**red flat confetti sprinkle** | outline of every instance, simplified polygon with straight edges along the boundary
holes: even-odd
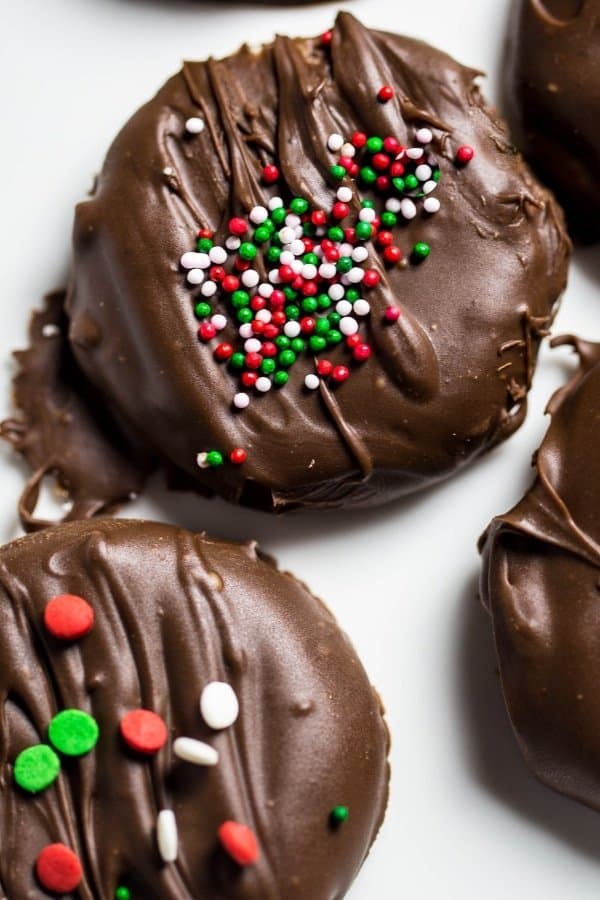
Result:
[[[471,146],[467,145],[463,145],[457,150],[456,157],[456,162],[460,165],[466,165],[473,159],[474,155],[474,150]]]
[[[44,612],[44,624],[48,631],[55,637],[61,640],[77,640],[90,632],[94,624],[94,611],[87,601],[76,595],[65,594],[56,596],[47,603]]]
[[[334,381],[340,383],[344,381],[349,377],[350,373],[349,368],[343,365],[339,365],[334,367],[331,374]]]
[[[383,85],[378,92],[377,97],[380,102],[385,103],[389,101],[394,97],[395,91],[391,86],[387,85]]]
[[[247,866],[256,863],[261,855],[257,839],[253,831],[249,827],[233,821],[226,821],[218,828],[218,838],[222,846],[231,858],[240,866]]]
[[[38,855],[35,866],[37,877],[44,889],[56,894],[65,894],[70,893],[78,887],[83,877],[82,867],[79,858],[70,848],[60,843],[56,843],[46,846]]]
[[[394,306],[388,306],[385,311],[384,315],[386,320],[389,322],[395,322],[400,318],[401,312],[399,308]]]
[[[267,184],[273,184],[279,180],[280,174],[278,167],[274,165],[267,165],[263,168],[262,175],[263,181]]]
[[[120,722],[120,732],[127,745],[139,753],[150,755],[159,751],[166,743],[168,735],[167,728],[162,718],[152,711],[142,709],[138,709],[125,714]]]
[[[242,448],[234,448],[230,454],[230,460],[233,464],[238,465],[243,464],[247,459],[247,452]]]

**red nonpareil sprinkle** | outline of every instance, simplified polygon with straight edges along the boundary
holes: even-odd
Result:
[[[273,312],[271,321],[275,326],[279,326],[284,324],[287,320],[286,313],[282,310],[277,310]]]
[[[44,624],[48,631],[55,637],[61,640],[78,640],[90,632],[94,624],[94,611],[88,602],[79,596],[66,594],[53,597],[47,604],[44,611]]]
[[[228,227],[230,233],[237,236],[241,236],[245,234],[248,229],[248,224],[243,218],[239,217],[234,217],[229,220]]]
[[[290,285],[293,290],[300,291],[303,289],[304,284],[304,280],[301,275],[295,275],[294,279],[291,281]]]
[[[236,276],[230,275],[226,275],[222,282],[222,286],[223,290],[227,293],[232,293],[240,288],[240,280]]]
[[[241,257],[238,257],[235,262],[234,265],[237,271],[242,272],[246,271],[251,265],[250,261],[242,259]]]
[[[395,93],[394,89],[389,85],[383,85],[379,90],[377,95],[377,99],[382,103],[387,103],[394,97]]]
[[[344,234],[345,240],[349,243],[354,244],[356,241],[356,232],[355,228],[349,227],[344,229]]]
[[[348,172],[354,164],[354,160],[350,157],[346,156],[341,156],[338,160],[338,165],[342,166]]]
[[[333,368],[331,374],[332,377],[335,382],[340,383],[344,381],[349,377],[350,373],[349,368],[343,365],[339,365],[334,367]]]
[[[217,345],[214,351],[214,354],[217,359],[223,361],[228,359],[233,355],[234,349],[232,345],[224,342]]]
[[[303,334],[312,334],[315,328],[315,318],[308,316],[304,316],[300,321],[300,327]]]
[[[358,362],[363,362],[367,360],[371,355],[371,348],[368,344],[362,343],[358,343],[353,351],[353,355],[354,359]]]
[[[253,387],[256,383],[258,376],[256,372],[252,371],[244,371],[241,376],[241,380],[242,384],[246,387]]]
[[[242,448],[234,448],[230,454],[230,460],[233,464],[238,465],[243,464],[247,459],[247,452]]]
[[[385,319],[389,322],[395,322],[400,318],[401,312],[399,308],[395,306],[388,306],[385,311],[384,315]]]
[[[372,165],[376,170],[381,171],[385,171],[389,167],[391,162],[390,158],[387,154],[383,153],[377,153],[373,155],[373,156],[371,161]]]
[[[380,276],[378,272],[372,269],[365,270],[365,273],[363,279],[363,284],[368,288],[373,288],[378,284],[380,280]]]
[[[462,165],[467,165],[473,158],[475,154],[474,149],[468,145],[464,145],[459,147],[456,154],[456,160],[457,164]]]
[[[311,239],[305,236],[302,240],[304,247],[305,252],[312,252],[315,246],[315,242]]]
[[[354,349],[359,343],[361,339],[358,333],[350,335],[346,338],[346,344],[350,349]]]
[[[251,299],[250,303],[250,307],[253,311],[257,311],[266,308],[267,302],[266,304],[266,299],[261,296],[257,294]]]
[[[332,30],[328,30],[321,34],[320,42],[322,46],[328,46],[332,43],[333,34]]]
[[[388,176],[384,175],[379,175],[376,180],[376,186],[379,191],[385,193],[389,191],[390,185],[390,180]]]
[[[167,741],[168,733],[166,725],[162,718],[152,711],[143,709],[138,709],[125,714],[120,721],[120,732],[127,745],[137,752],[147,755],[152,755],[158,752]]]
[[[267,358],[271,358],[277,355],[278,349],[276,345],[272,341],[267,340],[262,343],[261,351],[262,355]]]
[[[218,838],[223,848],[236,863],[241,866],[247,866],[256,863],[261,855],[257,839],[251,828],[234,821],[226,821],[218,828]]]
[[[351,135],[351,144],[358,149],[362,148],[366,144],[367,140],[367,136],[364,132],[356,131]]]
[[[271,185],[278,181],[280,174],[278,167],[272,164],[264,166],[262,173],[262,178],[265,183]]]
[[[395,264],[399,262],[402,257],[402,252],[399,247],[395,246],[387,246],[383,253],[383,257],[386,263],[391,264]]]
[[[377,245],[383,248],[386,248],[392,245],[393,241],[393,235],[391,231],[380,231],[377,235],[376,239]]]
[[[266,323],[258,319],[254,319],[251,324],[252,330],[254,334],[260,334],[264,333],[266,327]]]
[[[391,136],[387,136],[384,140],[383,144],[385,152],[394,156],[398,154],[401,150],[401,146],[397,139]]]
[[[392,178],[401,177],[405,172],[405,166],[400,162],[396,161],[391,164],[390,170],[390,174]]]
[[[316,362],[316,369],[318,374],[322,377],[326,377],[330,375],[333,369],[333,364],[329,360],[325,359],[321,359]]]
[[[284,292],[278,289],[274,289],[271,294],[269,300],[270,305],[272,309],[277,309],[283,307],[285,303],[285,296]]]
[[[340,253],[338,249],[334,247],[332,247],[325,252],[326,261],[331,262],[337,262],[340,257]]]
[[[272,322],[265,324],[263,331],[264,336],[267,342],[271,341],[278,336],[279,332],[279,328]]]
[[[338,201],[333,205],[332,212],[333,217],[337,220],[341,220],[348,216],[350,209],[347,203],[340,201]]]
[[[316,210],[311,213],[311,223],[317,227],[325,225],[327,221],[326,213],[322,210]]]
[[[263,360],[262,354],[255,352],[250,352],[246,354],[244,362],[246,366],[250,369],[255,370],[259,368]]]
[[[349,175],[353,178],[356,178],[359,172],[359,166],[357,163],[353,162],[351,167],[347,170]]]
[[[46,846],[39,854],[35,863],[36,874],[43,888],[48,891],[55,894],[65,894],[70,893],[78,887],[83,877],[81,862],[75,853],[61,842]]]
[[[303,283],[302,291],[303,295],[307,297],[314,296],[318,290],[318,286],[316,282],[311,280],[308,280]]]
[[[291,266],[287,265],[281,265],[278,270],[280,279],[285,283],[293,281],[295,277],[295,273]]]
[[[209,229],[200,229],[197,233],[197,237],[200,239],[212,239],[214,236],[214,232]]]
[[[214,338],[217,332],[216,327],[210,322],[206,321],[201,324],[198,330],[198,336],[202,341],[207,342]]]
[[[218,282],[222,282],[226,275],[225,269],[221,266],[212,266],[209,271],[210,279]]]

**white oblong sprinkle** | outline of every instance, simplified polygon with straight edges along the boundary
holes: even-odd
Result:
[[[349,203],[353,197],[352,191],[349,187],[341,186],[337,191],[337,198],[340,202]]]
[[[178,836],[177,825],[174,813],[172,810],[165,809],[160,811],[158,815],[156,828],[158,848],[161,857],[164,862],[169,863],[176,862],[178,851]]]
[[[424,182],[428,181],[431,177],[432,173],[431,167],[423,163],[417,166],[415,170],[415,174],[419,181]]]
[[[425,200],[423,205],[426,212],[432,214],[437,213],[439,210],[441,205],[439,200],[435,197],[427,197]]]
[[[186,131],[190,134],[199,134],[205,129],[205,124],[203,120],[199,117],[189,117],[185,123],[185,127]]]
[[[244,392],[240,392],[235,394],[232,401],[235,408],[239,409],[243,409],[247,408],[250,402],[250,399],[248,394]]]
[[[311,390],[316,390],[319,386],[320,380],[318,376],[314,373],[310,373],[305,376],[304,383],[306,387]]]
[[[358,332],[359,326],[357,320],[350,316],[346,316],[342,317],[339,323],[339,329],[343,335],[350,336]]]
[[[186,269],[200,268],[204,269],[210,267],[210,260],[207,254],[193,251],[188,251],[182,255],[180,262],[181,266]]]
[[[413,219],[416,215],[417,211],[416,206],[413,201],[408,198],[404,198],[401,202],[401,212],[404,218],[408,220]]]
[[[425,145],[430,143],[433,139],[433,132],[428,128],[424,127],[419,129],[416,133],[416,138],[418,142]]]
[[[266,376],[260,376],[257,380],[255,384],[256,389],[260,392],[264,393],[268,392],[271,388],[272,384],[271,379]],[[223,727],[228,727],[226,726],[220,726]]]
[[[300,334],[301,328],[300,324],[296,320],[291,320],[286,322],[284,326],[284,334],[289,338],[295,338]]]
[[[215,245],[210,249],[209,253],[209,257],[212,263],[218,265],[222,265],[226,261],[227,257],[227,253],[225,249],[221,246]]]
[[[368,301],[362,298],[360,298],[354,302],[353,307],[353,311],[356,315],[360,316],[364,316],[369,314],[370,310],[370,305]]]
[[[195,285],[199,285],[204,281],[205,275],[204,271],[198,268],[193,268],[188,271],[186,277],[189,284]]]
[[[200,710],[203,718],[207,725],[217,731],[231,726],[237,719],[239,712],[239,704],[236,694],[229,683],[214,681],[206,685],[202,692],[200,700]]]
[[[337,133],[333,133],[329,135],[327,142],[328,149],[333,152],[337,152],[342,148],[344,144],[344,140],[343,136]]]
[[[219,755],[217,750],[204,742],[192,738],[184,737],[180,737],[175,740],[173,744],[173,751],[174,755],[183,760],[198,765],[209,766],[213,766],[217,764],[219,759]]]

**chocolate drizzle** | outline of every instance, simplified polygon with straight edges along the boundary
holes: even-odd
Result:
[[[441,479],[508,436],[521,422],[540,336],[550,324],[565,281],[569,248],[558,207],[534,180],[507,140],[504,126],[480,96],[475,81],[479,74],[420,42],[366,29],[348,13],[338,17],[329,48],[316,39],[279,38],[256,53],[245,47],[225,60],[189,63],[125,127],[110,149],[94,195],[76,208],[74,271],[66,302],[75,359],[124,428],[156,456],[194,480],[200,490],[218,493],[231,500],[272,510],[381,503]],[[230,409],[236,379],[197,340],[192,295],[176,265],[200,226],[215,230],[221,241],[230,215],[246,213],[273,193],[306,198],[313,208],[330,208],[336,191],[328,172],[335,159],[326,147],[329,132],[392,135],[411,145],[416,130],[426,124],[434,129],[432,151],[443,168],[439,194],[443,206],[438,214],[405,222],[398,230],[398,242],[406,251],[425,235],[433,253],[422,266],[385,268],[376,260],[381,282],[370,294],[369,340],[375,352],[344,384],[307,394],[301,384],[315,362],[308,356],[296,364],[287,387],[256,398],[242,414]],[[234,447],[244,447],[249,457],[242,466],[198,469],[197,454],[215,447],[226,454]],[[268,189],[260,182],[261,166],[275,159],[283,175],[276,188]],[[476,160],[465,170],[455,168],[454,153],[462,142],[476,147]],[[184,122],[200,114],[207,125],[201,135],[185,135]],[[381,83],[394,84],[396,101],[381,105],[375,99]],[[393,327],[382,323],[384,309],[399,304],[403,313]],[[332,351],[333,362],[346,362],[342,347]],[[84,339],[93,323],[100,338],[94,342]],[[225,329],[223,339],[233,339],[235,331]]]
[[[536,481],[515,509],[493,520],[482,540],[483,560],[481,594],[492,616],[505,699],[515,732],[528,764],[543,782],[600,810],[600,706],[597,688],[600,678],[598,635],[600,623],[600,456],[600,345],[569,337],[557,339],[554,344],[572,343],[582,363],[576,376],[553,396],[548,407],[553,419],[535,459]]]
[[[0,788],[0,828],[5,845],[0,864],[0,883],[7,900],[47,897],[34,880],[33,863],[41,847],[60,839],[79,854],[86,876],[76,895],[81,900],[108,900],[121,882],[130,886],[134,900],[281,900],[335,900],[345,895],[379,829],[387,798],[387,732],[377,699],[349,643],[326,608],[290,575],[281,573],[251,545],[233,545],[152,523],[102,520],[61,526],[14,543],[0,551],[0,624],[2,663],[0,675],[0,764],[4,773]],[[93,753],[64,767],[57,783],[35,798],[24,794],[13,783],[10,766],[21,749],[44,738],[50,717],[67,705],[89,711],[100,724],[100,740]],[[41,618],[48,598],[65,591],[77,593],[93,605],[97,620],[91,633],[73,645],[61,645],[45,631]],[[151,760],[128,752],[117,736],[122,714],[141,705],[158,713],[169,727],[169,743]],[[230,682],[240,701],[241,714],[234,726],[216,734],[203,724],[197,703],[203,686],[214,679]],[[261,860],[242,871],[218,848],[217,829],[229,817],[253,827],[261,845]],[[154,832],[158,809],[173,809],[178,823],[180,851],[175,864],[161,865]],[[174,758],[171,740],[182,735],[206,741],[219,750],[219,764],[210,768],[195,767]],[[334,835],[328,827],[328,812],[342,800],[351,808],[351,821]]]

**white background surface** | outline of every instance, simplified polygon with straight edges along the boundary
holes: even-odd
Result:
[[[292,516],[283,520],[189,497],[167,496],[160,488],[126,511],[238,538],[256,537],[330,604],[353,639],[372,678],[386,701],[393,738],[393,789],[388,815],[382,834],[349,896],[354,900],[438,900],[499,900],[529,898],[590,900],[600,893],[600,816],[543,789],[528,775],[511,735],[498,690],[488,622],[477,601],[478,557],[474,543],[492,515],[504,511],[519,497],[530,478],[529,460],[545,429],[543,406],[570,366],[568,351],[543,352],[526,424],[516,436],[461,475],[422,496],[369,514]],[[244,39],[258,42],[280,33],[313,34],[331,26],[335,4],[290,8],[156,0],[20,0],[3,5],[0,48],[2,292],[0,296],[0,413],[9,412],[10,349],[24,344],[28,310],[48,288],[63,286],[68,266],[72,206],[87,190],[113,135],[131,113],[187,58],[229,53]],[[392,0],[355,0],[347,5],[368,24],[423,37],[467,63],[490,73],[486,93],[496,99],[509,0],[428,0],[427,4]],[[571,330],[600,340],[600,249],[577,253],[555,332]],[[0,540],[18,533],[15,504],[26,471],[0,449]]]

